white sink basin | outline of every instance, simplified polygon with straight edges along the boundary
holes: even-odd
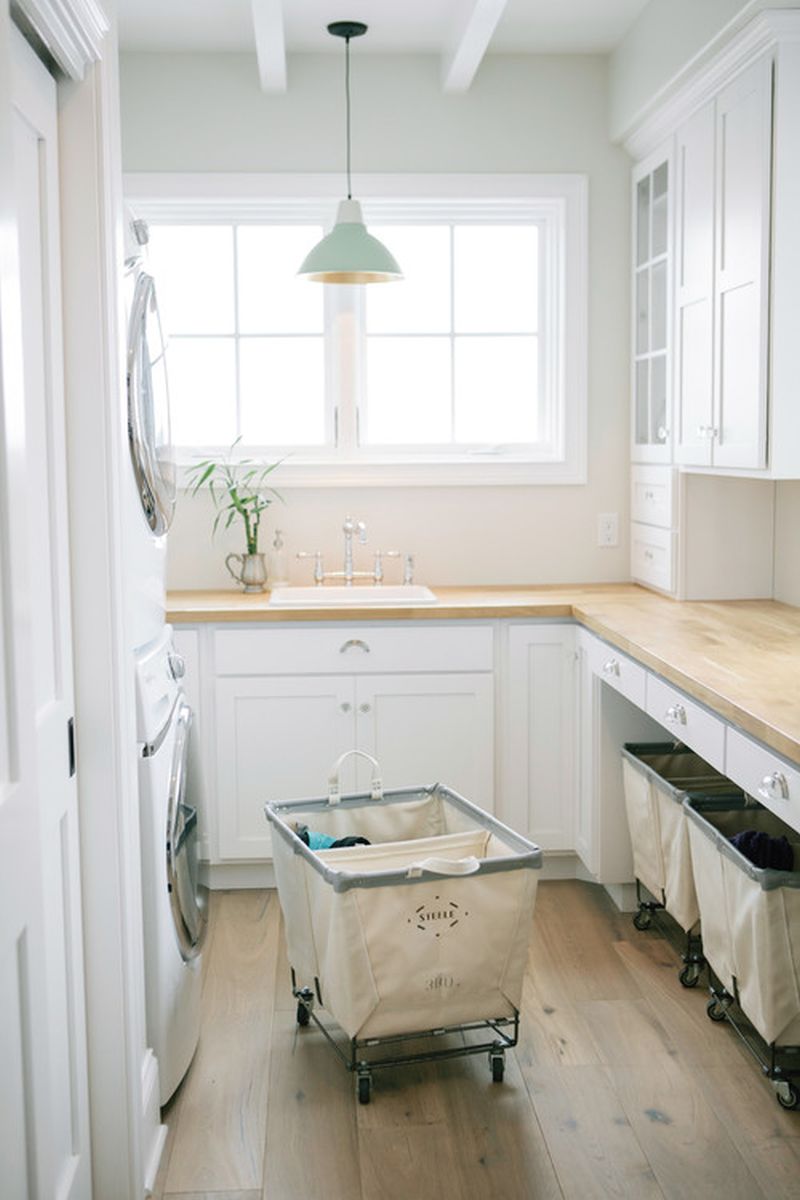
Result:
[[[271,594],[269,604],[274,607],[292,608],[301,607],[371,607],[436,605],[437,599],[428,587],[413,585],[356,585],[352,586],[336,585],[276,587]]]

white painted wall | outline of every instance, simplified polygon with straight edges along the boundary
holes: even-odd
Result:
[[[493,488],[291,489],[278,517],[291,550],[322,548],[333,562],[340,558],[340,524],[349,510],[369,523],[371,544],[416,552],[420,578],[439,583],[614,580],[627,579],[628,281],[629,162],[623,152],[609,144],[606,120],[607,62],[601,57],[496,57],[485,61],[471,90],[464,95],[442,95],[438,60],[432,57],[358,56],[353,52],[353,163],[356,195],[359,172],[587,172],[590,204],[589,481],[586,486]],[[279,96],[260,93],[255,57],[243,54],[126,54],[121,63],[124,168],[128,171],[340,171],[343,164],[342,63],[334,56],[298,56],[289,62],[289,92]],[[230,585],[222,563],[225,552],[242,549],[233,535],[210,542],[211,517],[207,501],[182,495],[169,549],[168,585],[173,588]],[[619,511],[622,542],[616,550],[596,547],[597,513]]]
[[[677,84],[691,66],[699,64],[707,54],[714,52],[761,10],[798,7],[798,0],[650,0],[610,57],[609,96],[609,125],[613,141],[622,141],[639,120]]]
[[[776,487],[775,543],[774,584],[774,599],[800,607],[800,481],[782,481]]]

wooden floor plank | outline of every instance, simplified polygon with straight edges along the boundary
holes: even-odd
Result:
[[[275,1009],[273,1040],[269,1079],[270,1101],[267,1124],[263,1178],[263,1200],[330,1200],[340,1197],[347,1200],[362,1200],[353,1079],[322,1035],[313,1024],[301,1029],[297,1027],[294,1010]]]
[[[609,944],[618,937],[611,911],[612,903],[605,892],[593,885],[572,881],[552,881],[538,890],[531,950],[532,969],[538,972],[543,987],[562,1005],[595,999],[635,999],[641,995],[638,985],[616,956],[608,953]],[[588,898],[587,889],[603,893]]]
[[[649,1065],[655,1070],[659,1061],[677,1057],[678,1051],[647,999],[642,998],[634,1001],[602,1001],[582,1002],[577,1007],[586,1024],[597,1047],[602,1062],[607,1065]]]
[[[449,1189],[441,1194],[443,1200],[560,1200],[562,1194],[546,1142],[532,1106],[514,1051],[506,1051],[505,1080],[500,1084],[492,1083],[488,1057],[482,1055],[436,1065],[446,1103],[447,1125],[456,1163],[455,1178]]]
[[[604,1069],[598,1066],[570,1066],[558,1068],[536,1068],[526,1064],[521,1068],[566,1200],[663,1200],[663,1193]]]
[[[544,972],[539,971],[539,961],[535,953],[524,982],[521,1012],[520,1045],[518,1056],[523,1055],[528,1060],[546,1065],[583,1065],[598,1064],[600,1060],[597,1048],[584,1018],[575,1005],[564,1001],[561,989],[552,990]]]
[[[661,1059],[655,1071],[649,1066],[614,1066],[606,1069],[632,1128],[666,1197],[691,1199],[724,1197],[729,1200],[765,1200],[769,1193],[763,1190],[749,1163],[716,1115],[714,1110],[683,1064]]]
[[[249,1190],[243,1191],[190,1192],[172,1193],[164,1195],[164,1200],[261,1200],[261,1190]]]
[[[279,920],[276,894],[254,891],[221,893],[214,897],[219,908],[203,991],[201,1039],[193,1066],[183,1086],[175,1141],[167,1171],[164,1192],[249,1191],[261,1187],[267,1101],[267,1088]]]

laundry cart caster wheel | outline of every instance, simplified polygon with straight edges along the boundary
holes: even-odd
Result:
[[[359,1103],[363,1105],[370,1103],[372,1081],[370,1076],[366,1074],[359,1074],[357,1078],[357,1094]]]
[[[726,1018],[726,1009],[717,999],[713,998],[708,1002],[706,1009],[709,1019],[715,1022],[723,1022]]]
[[[505,1059],[503,1053],[490,1053],[490,1060],[493,1083],[502,1083],[504,1078]]]
[[[309,1025],[310,1021],[310,1012],[304,1001],[298,1001],[296,1017],[298,1025],[304,1027]]]
[[[649,929],[652,922],[652,915],[647,909],[640,909],[633,917],[633,924],[636,929],[642,931]]]
[[[777,1101],[782,1108],[790,1110],[796,1109],[800,1103],[800,1092],[790,1081],[781,1081],[774,1084]]]
[[[689,963],[684,966],[679,974],[679,980],[683,987],[688,988],[692,988],[696,986],[700,977],[701,969],[696,963]]]

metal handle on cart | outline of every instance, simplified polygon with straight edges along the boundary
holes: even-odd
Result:
[[[475,856],[469,856],[459,860],[431,857],[410,865],[407,871],[407,878],[415,878],[421,875],[424,871],[447,876],[458,876],[472,874],[480,869],[480,862]]]
[[[370,789],[371,799],[381,801],[383,794],[380,767],[376,759],[362,750],[354,749],[345,752],[337,759],[331,768],[328,779],[328,805],[337,805],[340,800],[340,777],[341,766],[348,757],[355,755],[365,758],[372,765],[373,771]]]

